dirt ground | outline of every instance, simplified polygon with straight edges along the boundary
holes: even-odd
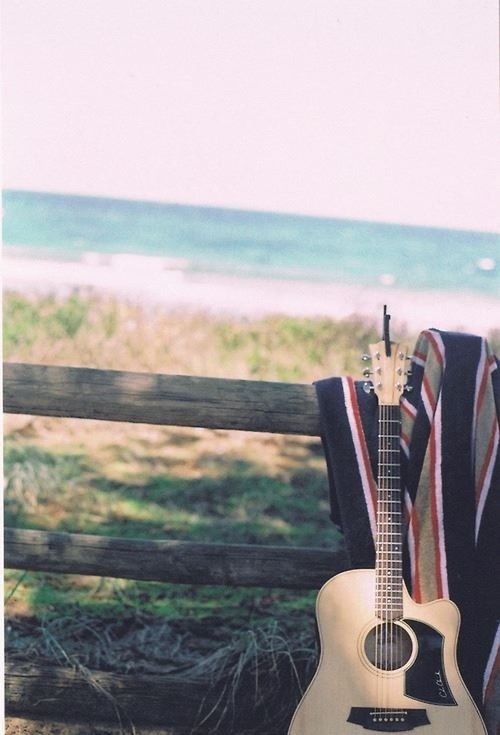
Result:
[[[36,720],[28,720],[20,718],[8,718],[6,721],[5,735],[125,735],[129,735],[129,730],[125,731],[117,727],[109,726],[105,725],[101,726],[82,724],[47,722]],[[142,725],[135,728],[135,735],[182,735],[180,731],[165,730],[144,728]]]

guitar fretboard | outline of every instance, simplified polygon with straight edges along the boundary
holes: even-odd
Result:
[[[400,463],[400,410],[398,405],[380,405],[379,410],[378,483],[377,515],[375,611],[378,618],[384,620],[391,620],[403,618],[402,550],[402,517]]]

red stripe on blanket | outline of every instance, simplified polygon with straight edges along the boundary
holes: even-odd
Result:
[[[486,360],[484,366],[482,373],[476,399],[476,407],[475,405],[476,417],[479,413],[486,393],[487,386],[490,378],[490,366]]]
[[[424,363],[425,363],[427,357],[427,353],[423,353],[419,351],[415,350],[414,349],[413,356],[415,358],[416,358]]]
[[[415,418],[417,414],[417,409],[405,399],[402,399],[400,403],[400,407],[402,411],[412,418]]]
[[[434,543],[435,568],[434,570],[437,588],[438,599],[443,597],[443,587],[441,575],[441,556],[439,539],[441,531],[438,516],[438,501],[437,494],[439,490],[436,473],[439,471],[437,467],[437,456],[438,450],[435,424],[433,423],[429,440],[430,450],[430,477],[431,491],[430,495],[431,515]]]

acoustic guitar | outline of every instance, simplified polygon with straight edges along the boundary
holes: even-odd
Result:
[[[460,618],[459,610],[453,602],[442,599],[423,604],[416,604],[408,593],[402,577],[402,519],[400,468],[400,399],[405,388],[407,349],[385,337],[380,343],[370,345],[372,385],[364,384],[377,393],[379,434],[376,556],[375,569],[358,569],[341,573],[326,582],[318,594],[316,608],[321,650],[321,657],[314,677],[297,708],[288,731],[289,735],[355,735],[363,731],[406,732],[417,729],[424,735],[488,735],[485,726],[457,668],[456,649]]]

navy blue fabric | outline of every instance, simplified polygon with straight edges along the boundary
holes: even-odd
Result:
[[[354,447],[351,437],[351,432],[344,404],[344,396],[341,378],[331,378],[319,381],[315,385],[319,403],[323,445],[327,464],[330,492],[331,520],[343,531],[351,568],[359,568],[374,567],[375,550]],[[367,437],[376,437],[378,425],[377,418],[377,399],[372,395],[367,397],[357,384],[358,399],[363,394],[364,399],[360,405],[362,422]],[[377,447],[375,443],[375,454],[372,445],[370,455],[376,466]]]
[[[475,514],[474,478],[472,473],[471,438],[476,377],[482,341],[477,336],[439,331],[445,348],[446,364],[442,387],[442,428],[443,506],[447,563],[450,598],[459,606],[462,619],[458,648],[458,661],[465,682],[476,702],[481,704],[483,676],[494,639],[500,608],[500,457],[496,462],[491,487],[485,507],[477,547],[474,534]],[[323,443],[328,470],[332,519],[343,531],[352,568],[374,567],[375,554],[366,505],[346,411],[341,378],[331,378],[315,383],[320,411]],[[419,410],[414,425],[410,448],[410,461],[402,454],[401,476],[411,498],[415,499],[431,427],[424,410]],[[377,469],[377,399],[371,394],[364,394],[361,381],[355,386],[372,466]],[[420,403],[420,391],[424,370],[414,363],[411,383],[413,390],[407,397],[418,410]],[[500,368],[492,376],[498,415],[500,416]],[[403,568],[406,583],[411,592],[410,566],[406,549]]]

